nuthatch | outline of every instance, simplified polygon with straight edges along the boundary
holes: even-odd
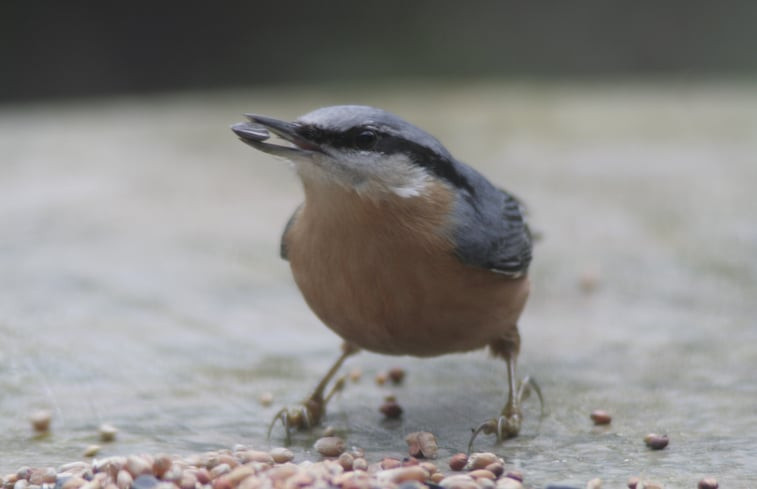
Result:
[[[281,242],[281,256],[290,263],[293,276],[308,305],[320,320],[345,340],[342,354],[300,409],[280,411],[273,423],[281,419],[286,429],[309,427],[319,422],[334,389],[326,395],[326,387],[347,357],[362,348],[376,353],[425,357],[489,347],[492,354],[506,361],[509,393],[505,407],[498,416],[481,424],[475,431],[471,443],[478,433],[496,434],[498,440],[517,435],[521,425],[520,401],[531,385],[542,398],[534,381],[515,382],[515,370],[520,341],[517,323],[529,295],[528,269],[532,253],[532,240],[520,201],[496,187],[477,171],[454,158],[437,139],[393,114],[372,107],[347,105],[321,108],[290,122],[247,113],[248,122],[237,123],[231,128],[243,142],[261,151],[292,161],[303,184],[305,199],[287,223]],[[292,145],[270,144],[270,131]]]

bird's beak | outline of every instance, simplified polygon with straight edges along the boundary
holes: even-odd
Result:
[[[261,151],[277,156],[289,159],[300,159],[311,155],[316,152],[322,152],[319,146],[309,141],[298,133],[301,124],[283,121],[264,116],[252,114],[244,114],[250,121],[237,123],[231,126],[231,130],[245,143]],[[293,144],[294,146],[279,145],[263,142],[270,138],[270,131],[282,139]]]

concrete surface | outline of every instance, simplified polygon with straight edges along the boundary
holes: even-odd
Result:
[[[477,450],[494,450],[536,486],[562,481],[582,488],[591,477],[602,477],[607,487],[622,487],[632,474],[674,487],[693,487],[705,474],[719,478],[722,487],[753,487],[757,482],[757,216],[757,84],[614,83],[575,85],[480,82],[427,85],[400,82],[375,88],[309,87],[0,107],[0,475],[24,465],[54,465],[80,458],[85,446],[97,442],[97,425],[108,421],[121,429],[117,441],[104,446],[102,455],[148,452],[185,453],[243,443],[266,448],[265,429],[277,408],[302,399],[335,356],[340,341],[307,310],[277,252],[281,228],[301,198],[298,182],[287,167],[237,142],[227,126],[252,111],[288,119],[328,103],[367,103],[394,111],[437,135],[455,155],[522,197],[530,205],[533,225],[545,235],[535,250],[533,295],[521,325],[523,344],[520,369],[540,380],[549,414],[540,423],[536,401],[527,401],[523,435],[498,446],[489,439],[479,439]],[[504,399],[504,366],[480,352],[428,360],[362,354],[350,360],[348,368],[361,367],[365,376],[334,401],[327,419],[351,444],[367,449],[369,459],[405,453],[404,433],[423,429],[437,434],[443,458],[465,448],[471,427],[500,410]],[[34,438],[27,419],[39,407],[54,411],[52,435]],[[393,365],[407,369],[407,380],[401,387],[377,387],[372,378]],[[384,422],[376,409],[390,392],[406,410],[401,422]],[[641,441],[649,431],[668,433],[669,448],[653,453]],[[298,461],[311,456],[316,432],[295,437]],[[608,428],[594,428],[587,415],[596,407],[610,411],[614,419]],[[261,393],[272,392],[275,404],[264,408],[256,401]],[[270,446],[283,444],[283,432],[275,430]]]

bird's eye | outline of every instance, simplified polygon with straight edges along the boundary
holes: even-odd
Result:
[[[364,130],[355,135],[355,145],[358,149],[363,150],[368,150],[373,148],[377,140],[377,135],[374,131],[370,130]]]

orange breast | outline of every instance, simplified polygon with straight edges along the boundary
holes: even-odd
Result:
[[[325,324],[346,340],[368,350],[388,354],[430,356],[480,348],[495,340],[517,336],[517,321],[528,297],[529,285],[527,278],[513,280],[489,271],[462,264],[453,254],[454,245],[447,236],[449,211],[453,203],[451,191],[441,184],[435,185],[426,196],[378,201],[367,200],[350,191],[336,187],[310,186],[306,185],[306,201],[285,237],[289,259],[295,280],[310,307]]]

